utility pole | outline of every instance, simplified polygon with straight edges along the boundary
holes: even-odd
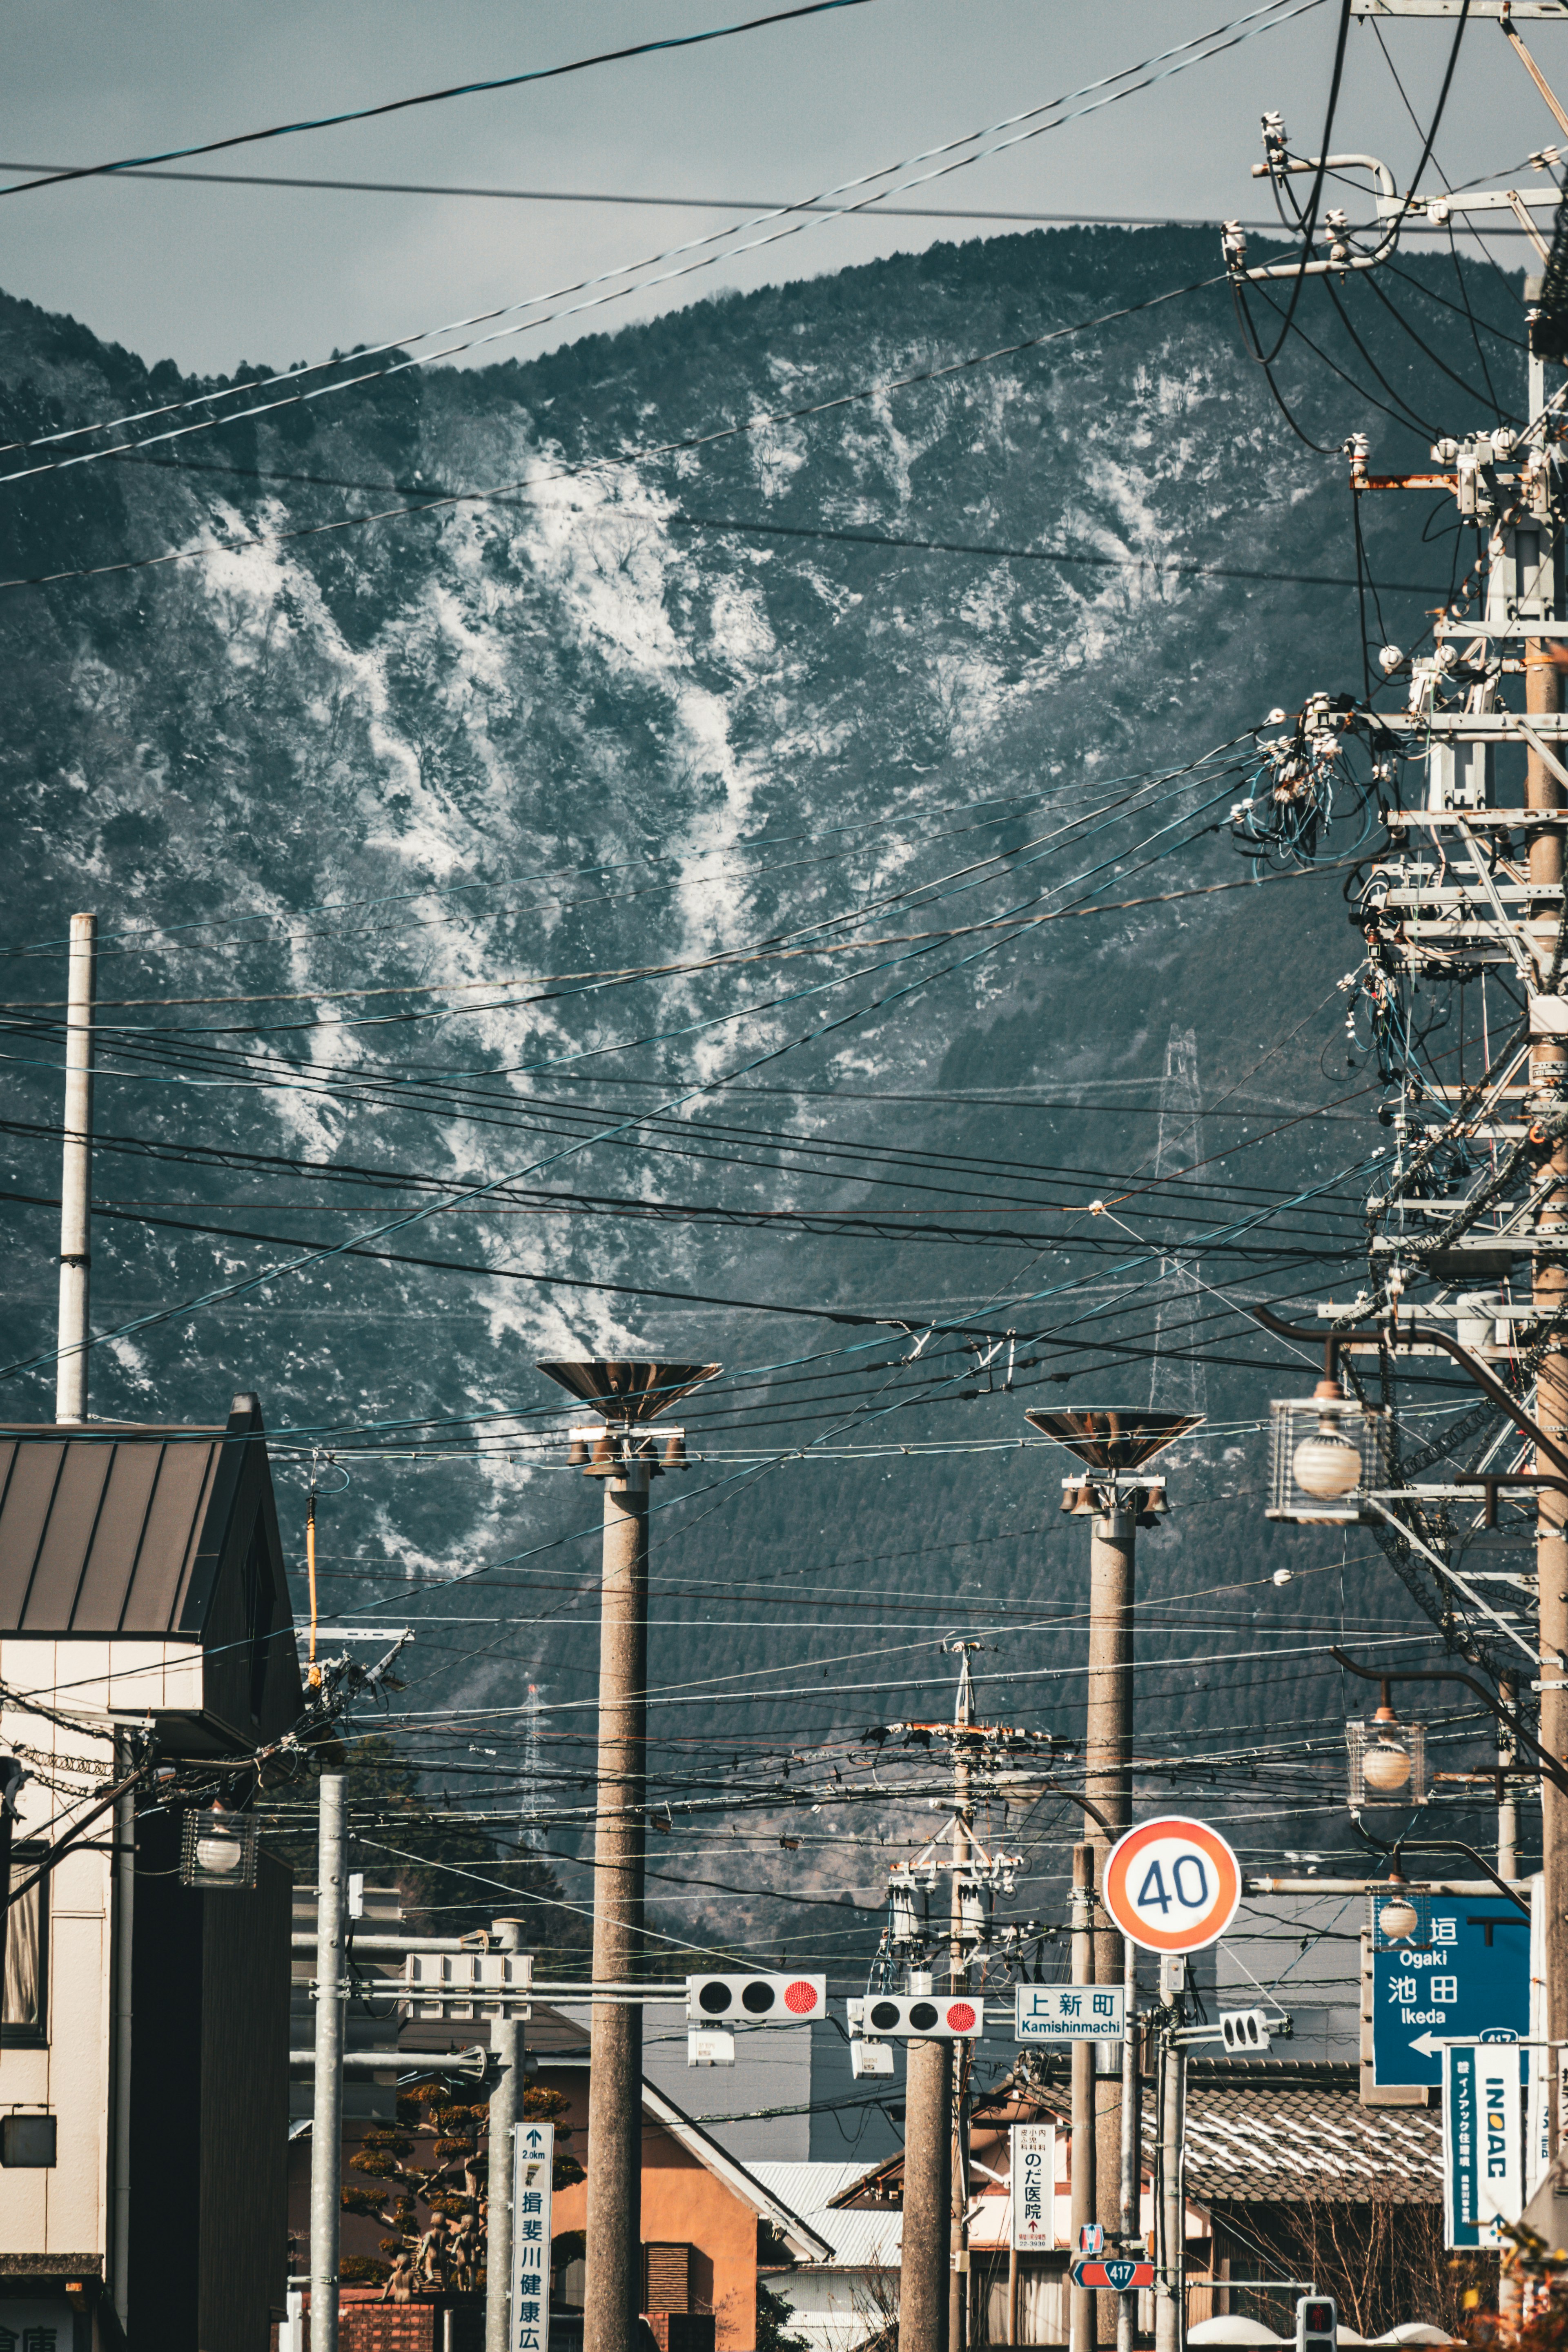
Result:
[[[967,1990],[973,1927],[979,1924],[968,1915],[975,1901],[969,1877],[972,1852],[971,1757],[965,1735],[973,1722],[973,1691],[968,1653],[979,1644],[960,1641],[947,1646],[958,1648],[961,1657],[960,1682],[954,1707],[952,1865],[950,1895],[949,1983],[954,1994]],[[971,2053],[967,2042],[954,2050],[950,2243],[952,2259],[950,2273],[948,2352],[964,2352],[969,2321],[969,2258],[966,2224],[968,2196],[967,2102]]]
[[[1075,2249],[1083,2226],[1097,2219],[1096,2084],[1094,2043],[1075,2042],[1070,2048],[1070,2215]],[[1071,1938],[1071,1982],[1076,1986],[1094,1983],[1093,1894],[1095,1883],[1095,1848],[1087,1842],[1072,1848]],[[1070,2294],[1069,2333],[1071,2352],[1089,2352],[1096,2339],[1096,2295],[1092,2288],[1072,2285]]]
[[[1012,1893],[1022,1855],[988,1851],[973,1832],[975,1788],[997,1786],[999,1775],[1016,1774],[1020,1756],[1033,1760],[1049,1738],[1016,1727],[975,1723],[969,1652],[983,1645],[958,1636],[943,1644],[962,1658],[952,1719],[893,1724],[886,1731],[951,1743],[952,1795],[947,1823],[912,1857],[889,1866],[889,1924],[875,1963],[881,1990],[893,1990],[888,1979],[903,1975],[910,1995],[931,1994],[933,1979],[927,1929],[921,1922],[921,1889],[930,1894],[942,1870],[951,1872],[947,1964],[951,1991],[965,1990],[973,1951],[989,1937],[984,1900],[988,1893]],[[960,2352],[970,2318],[966,2209],[965,2057],[954,2067],[947,2040],[909,2042],[904,2159],[905,2194],[900,2269],[900,2352]]]
[[[1303,1523],[1371,1523],[1405,1570],[1435,1579],[1421,1605],[1496,1681],[1506,1664],[1540,1690],[1540,1745],[1558,1765],[1568,1760],[1568,1499],[1560,1486],[1568,1405],[1568,930],[1563,895],[1568,759],[1562,667],[1568,654],[1563,572],[1563,383],[1548,395],[1546,361],[1568,365],[1568,329],[1547,277],[1525,279],[1526,420],[1437,436],[1417,471],[1373,473],[1366,435],[1349,436],[1350,487],[1358,504],[1390,491],[1447,489],[1475,552],[1458,556],[1453,592],[1410,651],[1384,646],[1363,699],[1310,692],[1261,752],[1249,795],[1232,818],[1237,844],[1262,857],[1310,839],[1306,862],[1342,855],[1331,803],[1349,779],[1351,738],[1363,740],[1373,766],[1354,788],[1387,830],[1352,884],[1351,912],[1366,952],[1344,982],[1353,1059],[1374,1047],[1392,1145],[1368,1204],[1373,1297],[1317,1304],[1330,1332],[1384,1354],[1435,1338],[1487,1390],[1489,1360],[1533,1394],[1532,1468],[1391,1486],[1379,1422],[1324,1380],[1313,1409],[1289,1400],[1275,1407],[1271,1517]],[[1534,1549],[1536,1611],[1465,1572],[1455,1490],[1485,1486],[1485,1526],[1496,1526],[1499,1492],[1523,1489],[1509,1531]],[[1542,1780],[1546,2034],[1568,2041],[1568,1796],[1548,1777]],[[1539,186],[1476,186],[1444,195],[1444,215],[1461,227],[1481,214],[1556,212],[1561,194],[1542,166]],[[1338,243],[1307,274],[1380,266],[1410,207],[1381,163],[1343,157],[1347,170],[1373,170],[1386,253],[1352,255]],[[1268,115],[1262,165],[1277,194],[1320,163],[1291,152],[1281,119]],[[1418,1054],[1414,1042],[1458,1012],[1473,1045],[1466,1063]],[[1224,237],[1228,270],[1237,296],[1276,266],[1246,267],[1245,238],[1233,224]],[[1498,751],[1524,760],[1524,805],[1498,793]],[[1564,115],[1511,24],[1509,37],[1559,122]],[[1386,15],[1436,16],[1444,0],[1387,0]],[[1492,1381],[1492,1401],[1516,1419],[1522,1402]]]
[[[1534,1154],[1539,1242],[1558,1247],[1536,1249],[1532,1261],[1532,1303],[1549,1335],[1537,1376],[1535,1417],[1548,1439],[1568,1438],[1568,1336],[1555,1326],[1568,1309],[1568,1265],[1561,1254],[1568,1215],[1568,1136],[1558,1135]],[[1568,1762],[1568,1494],[1556,1486],[1542,1486],[1537,1499],[1541,1741],[1553,1758]],[[1554,988],[1563,961],[1560,945],[1568,930],[1568,905],[1564,905],[1563,792],[1561,754],[1544,755],[1533,744],[1527,754],[1526,801],[1529,810],[1553,813],[1554,822],[1531,828],[1527,835],[1531,890],[1529,930],[1537,990]],[[1568,1799],[1550,1780],[1542,1780],[1547,2034],[1554,2042],[1568,2040]],[[1568,1039],[1554,1014],[1561,1000],[1532,996],[1527,1113],[1550,1121],[1568,1097]],[[1559,520],[1544,499],[1533,529],[1511,532],[1515,575],[1529,567],[1538,575],[1528,583],[1540,595],[1542,571],[1557,585],[1552,607],[1561,603],[1563,554]],[[1523,653],[1526,713],[1552,718],[1563,710],[1562,639],[1529,637]],[[1528,416],[1534,418],[1545,408],[1545,367],[1530,331]],[[1538,1446],[1533,1467],[1549,1478],[1558,1465]]]
[[[58,1423],[80,1423],[87,1420],[90,1250],[90,1203],[97,924],[96,913],[77,913],[70,918],[65,1056],[56,1419]]]
[[[488,2108],[485,2352],[510,2352],[516,2336],[509,2327],[513,2246],[514,2128],[521,2114],[524,2063],[524,2030],[522,2021],[504,2001],[489,2022],[489,2052],[500,2073]],[[500,1950],[514,1954],[521,1949],[521,1923],[514,1919],[493,1920],[492,1928]]]
[[[1500,1877],[1510,1880],[1518,1878],[1518,1797],[1509,1776],[1518,1769],[1517,1748],[1510,1730],[1500,1717],[1497,1728],[1498,1869]],[[1511,1714],[1518,1706],[1517,1676],[1504,1675],[1500,1681],[1500,1698]]]
[[[570,1432],[568,1462],[604,1482],[598,1737],[595,1778],[592,1962],[595,1981],[626,1983],[637,1976],[642,1958],[647,1793],[647,1518],[650,1477],[686,1462],[683,1431],[668,1430],[661,1461],[647,1423],[720,1369],[649,1360],[543,1360],[538,1368],[598,1412],[603,1420]],[[634,2352],[641,2298],[640,2177],[642,2144],[641,2007],[634,2002],[596,2001],[592,2009],[586,2180],[584,2352]]]
[[[344,2022],[347,1874],[344,1830],[344,1775],[340,1768],[322,1770],[319,1782],[318,1902],[315,2000],[314,2092],[311,2150],[310,2232],[310,2331],[311,2352],[338,2352],[339,2330],[342,2070]]]
[[[1184,2352],[1185,2327],[1184,2137],[1185,2053],[1179,2036],[1187,1962],[1177,1955],[1161,1957],[1160,2061],[1158,2069],[1159,2122],[1155,2187],[1157,2242],[1155,2305],[1155,2352]]]
[[[898,2352],[949,2352],[951,2210],[952,2082],[951,2042],[911,2039],[908,2046]],[[910,1991],[931,1989],[915,1972],[910,1977]]]
[[[1131,1825],[1131,1745],[1136,1531],[1140,1523],[1152,1527],[1168,1509],[1163,1479],[1146,1476],[1143,1467],[1156,1454],[1199,1425],[1201,1415],[1133,1408],[1031,1410],[1026,1418],[1072,1453],[1089,1475],[1064,1478],[1063,1509],[1091,1519],[1084,1792],[1094,1808],[1089,1838],[1094,1852],[1095,1883],[1102,1888],[1105,1863],[1112,1843]],[[1095,2086],[1096,2217],[1110,2227],[1119,2227],[1122,2190],[1122,2077],[1103,2076]],[[1127,1969],[1121,1937],[1104,1925],[1096,1932],[1093,1982],[1122,1985]],[[1093,2317],[1100,2343],[1115,2342],[1119,2317],[1107,2298]],[[1089,2044],[1084,2053],[1092,2066],[1097,2045]],[[1074,2050],[1075,2084],[1080,2057]]]

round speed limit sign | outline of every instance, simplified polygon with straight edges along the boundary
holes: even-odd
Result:
[[[1240,1864],[1227,1842],[1209,1825],[1182,1817],[1166,1817],[1143,1823],[1124,1834],[1110,1852],[1104,1869],[1103,1900],[1108,1913],[1125,1937],[1142,1948],[1161,1953],[1188,1953],[1205,1948],[1224,1935],[1238,1909],[1242,1888]]]

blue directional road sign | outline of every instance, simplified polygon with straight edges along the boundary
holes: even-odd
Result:
[[[1526,1914],[1504,1897],[1424,1897],[1425,1930],[1420,1939],[1388,1946],[1380,1937],[1374,1945],[1371,1961],[1373,2074],[1376,2085],[1437,2085],[1442,2080],[1442,2046],[1445,2039],[1468,2037],[1509,2042],[1528,2037],[1530,2028],[1530,1923]]]

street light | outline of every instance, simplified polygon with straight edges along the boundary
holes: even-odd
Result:
[[[1425,1726],[1401,1723],[1391,1703],[1389,1682],[1382,1681],[1381,1702],[1370,1725],[1358,1719],[1347,1722],[1346,1732],[1350,1760],[1349,1802],[1352,1811],[1367,1805],[1426,1802],[1427,1791],[1425,1756]]]
[[[216,1802],[212,1806],[186,1812],[183,1831],[180,1872],[182,1885],[205,1889],[249,1889],[256,1884],[258,1832],[255,1822]]]
[[[1299,1524],[1350,1524],[1364,1517],[1366,1493],[1384,1483],[1385,1415],[1377,1408],[1368,1408],[1346,1395],[1336,1378],[1320,1380],[1310,1399],[1275,1400],[1270,1406],[1270,1500],[1265,1516]]]

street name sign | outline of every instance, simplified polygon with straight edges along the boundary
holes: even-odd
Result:
[[[1530,1919],[1510,1901],[1456,1897],[1448,1905],[1430,1900],[1423,1939],[1373,1948],[1370,1957],[1374,2084],[1434,2086],[1443,2079],[1443,2045],[1449,2038],[1514,2042],[1530,2034]]]
[[[1242,1880],[1239,1861],[1226,1841],[1208,1824],[1184,1817],[1164,1817],[1142,1823],[1123,1835],[1111,1849],[1105,1864],[1102,1892],[1106,1909],[1123,1935],[1141,1948],[1158,1953],[1190,1953],[1215,1943],[1230,1926],[1241,1900]]]
[[[1053,2123],[1015,2124],[1010,2131],[1010,2214],[1013,2249],[1017,2252],[1054,2248],[1054,2206],[1056,2170],[1056,2126]]]
[[[1100,2259],[1076,2258],[1069,2265],[1069,2278],[1075,2286],[1124,2293],[1133,2290],[1152,2288],[1155,2283],[1155,2267],[1150,2261],[1111,2256]]]
[[[1121,2039],[1123,2031],[1124,1996],[1123,1988],[1019,1985],[1016,1987],[1015,2039],[1020,2043],[1066,2043]]]
[[[550,2263],[554,2126],[528,2118],[514,2126],[514,2147],[511,2291],[508,2341],[511,2352],[548,2352]]]

